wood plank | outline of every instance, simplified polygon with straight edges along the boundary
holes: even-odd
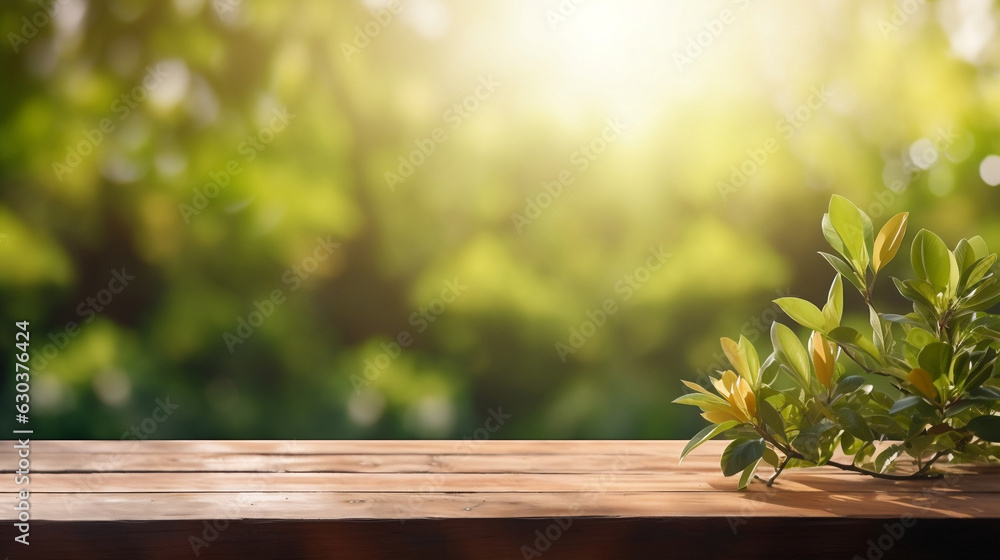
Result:
[[[486,473],[519,472],[556,473],[586,473],[613,470],[617,472],[657,472],[677,465],[677,457],[645,455],[541,455],[507,454],[501,461],[494,455],[368,454],[247,454],[227,453],[130,454],[48,453],[34,451],[32,455],[32,472],[192,472],[196,471],[233,472],[420,472],[428,473],[451,472]],[[718,470],[718,458],[695,458],[684,463],[684,468],[713,467]],[[0,453],[0,473],[17,464],[15,455]]]
[[[32,442],[31,504],[33,552],[50,558],[229,558],[272,557],[429,558],[658,559],[669,553],[695,558],[789,557],[789,550],[807,553],[810,558],[870,556],[869,545],[909,518],[920,527],[891,542],[892,551],[907,558],[980,557],[988,535],[1000,530],[1000,479],[995,468],[956,466],[945,480],[896,482],[878,480],[826,467],[787,471],[773,489],[755,481],[747,492],[735,492],[736,479],[722,477],[717,463],[727,442],[709,442],[680,464],[677,459],[684,442],[359,442],[355,441],[147,442]],[[0,448],[0,500],[14,503],[13,467],[18,459],[11,443]],[[14,508],[0,508],[0,542],[12,543]],[[199,538],[206,546],[195,551],[191,545]]]
[[[736,479],[723,477],[720,472],[619,472],[572,474],[501,473],[254,473],[200,472],[196,474],[168,472],[144,473],[39,473],[32,476],[31,493],[213,492],[242,492],[256,490],[275,492],[402,492],[419,494],[449,492],[590,492],[599,491],[622,492],[735,492]],[[941,492],[957,494],[1000,493],[1000,477],[991,476],[950,477],[939,482],[915,481],[888,482],[825,468],[786,472],[776,488],[788,492]],[[18,488],[11,477],[0,479],[0,492],[15,492]]]
[[[32,493],[32,519],[56,521],[118,521],[186,519],[331,520],[485,519],[501,518],[624,517],[670,518],[674,517],[723,518],[796,517],[897,518],[906,515],[922,518],[1000,518],[1000,495],[991,493],[979,494],[973,499],[962,494],[898,493],[801,493],[774,491],[745,493],[729,492],[599,492],[577,493],[531,492],[497,493],[435,493],[431,494],[326,492],[158,493]],[[0,508],[0,520],[13,520],[13,508]],[[0,496],[9,503],[14,503],[14,495],[5,493]]]
[[[242,472],[463,472],[476,473],[530,472],[547,473],[628,472],[660,472],[666,470],[719,472],[719,457],[707,449],[697,451],[680,464],[677,457],[653,455],[601,455],[540,455],[508,454],[501,457],[485,454],[446,455],[390,454],[229,454],[207,453],[149,454],[105,454],[32,452],[32,470],[36,472],[166,472],[193,471]],[[0,454],[0,472],[13,472],[17,456]]]
[[[32,453],[79,452],[98,454],[131,453],[199,453],[308,454],[325,453],[348,454],[463,454],[470,453],[496,455],[513,454],[557,455],[628,454],[679,456],[685,442],[673,440],[484,440],[480,441],[444,440],[384,440],[376,441],[354,440],[212,440],[123,440],[66,441],[62,440],[33,440],[31,440]],[[0,442],[0,448],[8,452],[16,442],[9,440]]]

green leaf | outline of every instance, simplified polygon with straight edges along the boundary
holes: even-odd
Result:
[[[686,445],[682,451],[679,462],[683,460],[689,453],[705,442],[711,440],[725,431],[740,424],[736,421],[728,421],[720,424],[707,426],[692,438]]]
[[[928,404],[925,399],[919,396],[914,395],[900,398],[889,410],[889,414],[893,415],[917,406]]]
[[[844,453],[848,455],[855,455],[864,447],[869,444],[856,438],[845,432],[841,438],[841,446]]]
[[[761,365],[759,378],[760,384],[766,384],[773,383],[780,369],[781,365],[776,354],[772,352]]]
[[[953,417],[970,408],[976,406],[980,406],[983,404],[972,400],[962,399],[954,403],[945,410],[944,417],[949,418]]]
[[[748,368],[752,379],[748,380],[753,388],[759,385],[761,367],[758,352],[751,342],[747,338],[741,334],[738,344],[739,349],[745,357]]]
[[[774,322],[771,329],[771,338],[774,349],[790,369],[797,374],[805,387],[809,387],[810,377],[810,359],[804,347],[792,330],[782,323]]]
[[[862,210],[858,209],[862,219],[863,238],[865,250],[865,267],[866,269],[873,253],[873,243],[875,234],[873,224],[869,216]]]
[[[760,458],[745,469],[743,471],[739,480],[737,488],[738,490],[742,490],[746,488],[752,480],[755,472],[760,462]]]
[[[963,302],[962,307],[968,310],[977,311],[985,311],[1000,303],[1000,282],[995,278],[989,278],[977,287],[973,295]]]
[[[975,319],[970,326],[974,332],[987,331],[991,331],[1000,332],[1000,316],[983,314]]]
[[[834,279],[828,294],[828,299],[822,310],[825,328],[822,332],[827,332],[839,326],[842,320],[843,308],[843,292],[842,275],[837,274]]]
[[[914,314],[903,315],[883,313],[879,315],[883,321],[899,324],[904,324],[921,328],[927,327],[926,325],[919,320],[919,317]]]
[[[823,314],[815,305],[808,301],[799,298],[789,297],[784,297],[773,300],[787,315],[801,325],[812,330],[815,330],[826,333],[826,329],[824,328],[826,321]]]
[[[992,254],[973,263],[965,276],[963,284],[966,288],[971,287],[983,279],[997,261],[997,254]]]
[[[904,212],[896,215],[888,220],[878,234],[874,242],[874,246],[872,260],[872,267],[875,274],[884,266],[894,258],[901,244],[905,234],[908,217],[908,213]]]
[[[839,327],[829,332],[828,337],[838,343],[852,348],[853,349],[858,349],[869,355],[874,360],[881,363],[879,351],[872,342],[863,336],[856,330],[850,327]]]
[[[879,316],[877,312],[873,306],[868,305],[869,313],[869,320],[873,333],[873,342],[880,355],[885,355],[886,349],[884,334]]]
[[[929,309],[937,309],[936,302],[937,296],[930,284],[925,281],[919,280],[903,280],[892,278],[902,296],[911,301],[927,307]]]
[[[954,258],[944,242],[939,236],[923,228],[915,237],[911,246],[911,263],[914,271],[920,279],[927,281],[934,287],[937,292],[946,292],[952,273],[952,262]]]
[[[902,448],[899,444],[895,444],[888,447],[880,453],[878,455],[875,460],[875,468],[876,472],[883,473],[899,455],[902,449]]]
[[[986,415],[988,416],[980,416],[971,420],[966,426],[967,429],[981,439],[991,442],[1000,442],[1000,416]]]
[[[913,328],[907,333],[906,340],[907,344],[913,347],[916,352],[915,358],[923,348],[932,343],[936,342],[936,337],[923,327],[919,328]],[[918,359],[913,362],[918,364]]]
[[[830,202],[829,210],[830,222],[841,240],[849,258],[855,266],[856,271],[862,274],[867,267],[868,257],[865,241],[866,227],[865,220],[861,211],[847,199],[839,195],[833,195]]]
[[[776,435],[782,442],[787,442],[787,438],[784,420],[780,413],[766,400],[758,400],[757,406],[761,419],[770,432]]]
[[[769,447],[766,447],[762,458],[764,462],[774,467],[778,467],[780,464],[780,460],[777,455],[775,451]]]
[[[834,397],[848,394],[860,388],[868,382],[864,377],[857,375],[851,375],[843,378],[838,382],[834,391]]]
[[[821,222],[822,232],[829,245],[841,255],[846,258],[850,258],[845,250],[843,242],[832,223],[829,214],[824,214]]]
[[[967,350],[962,350],[954,356],[953,362],[951,366],[951,371],[953,382],[956,387],[963,387],[973,368],[973,355]]]
[[[844,430],[853,436],[866,442],[874,441],[875,437],[862,416],[853,410],[848,408],[842,408],[837,415]]]
[[[713,410],[729,411],[732,407],[726,400],[713,394],[691,393],[680,396],[673,401],[672,404],[677,404],[697,406],[706,411]]]
[[[925,346],[920,352],[918,356],[918,362],[921,367],[931,374],[932,378],[936,378],[943,375],[947,375],[950,369],[953,351],[949,344],[938,342],[934,342]]]
[[[949,298],[954,297],[957,293],[958,288],[961,280],[961,272],[954,253],[949,251],[948,255],[949,259],[949,278],[946,291]]]
[[[866,417],[867,421],[874,431],[891,439],[901,440],[906,438],[907,434],[901,427],[894,417],[883,414],[874,414]]]
[[[821,459],[824,448],[823,441],[824,434],[835,426],[833,422],[826,418],[822,418],[819,422],[806,428],[802,429],[792,442],[792,448],[798,451],[811,461],[817,461]]]
[[[818,253],[841,275],[849,280],[862,294],[865,290],[865,284],[854,271],[852,267],[839,257],[823,252]]]
[[[742,471],[762,458],[766,446],[763,439],[750,439],[740,438],[733,441],[725,450],[722,455],[721,464],[723,475],[727,477],[731,476]]]
[[[1000,401],[1000,388],[987,386],[969,390],[967,398],[974,399],[984,402],[993,402]],[[997,373],[1000,374],[1000,361],[997,364]]]
[[[1000,371],[1000,361],[996,361],[996,351],[990,348],[990,351],[984,359],[979,361],[973,366],[971,371],[962,388],[963,391],[968,392],[973,391],[981,386],[991,377],[994,366]]]
[[[973,250],[976,260],[981,259],[991,254],[985,241],[982,237],[977,235],[978,236],[973,237],[968,240],[969,244]]]
[[[960,270],[964,273],[971,267],[976,260],[974,251],[971,247],[966,239],[961,239],[956,246],[953,252],[959,265]]]
[[[993,392],[984,387],[970,388],[966,397],[959,400],[951,405],[945,412],[946,418],[952,417],[972,407],[983,407],[993,405],[1000,400],[1000,395]]]

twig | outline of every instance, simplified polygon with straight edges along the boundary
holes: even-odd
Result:
[[[834,461],[828,461],[824,464],[843,470],[871,476],[875,478],[895,481],[925,479],[937,479],[943,476],[939,474],[926,474],[933,463],[949,452],[942,449],[916,472],[905,475],[899,475],[870,471],[852,464],[841,463]],[[778,468],[773,476],[767,482],[767,487],[772,485],[791,459],[809,460],[801,454],[795,451],[788,446],[783,446],[776,441],[765,431],[758,426],[753,426],[763,439],[785,454],[786,458]]]

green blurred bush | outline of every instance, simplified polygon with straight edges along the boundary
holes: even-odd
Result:
[[[827,265],[812,250],[823,241],[815,223],[832,191],[852,198],[876,220],[907,209],[951,243],[975,231],[999,246],[998,197],[986,156],[998,152],[999,80],[994,8],[972,14],[954,2],[930,3],[905,13],[894,3],[853,0],[794,6],[734,2],[617,4],[597,1],[568,11],[558,3],[377,2],[121,1],[60,0],[49,17],[46,2],[8,1],[0,11],[0,30],[8,42],[0,51],[0,323],[12,338],[14,320],[32,321],[32,424],[42,438],[363,438],[472,437],[498,406],[511,417],[491,438],[684,438],[697,431],[697,414],[667,403],[683,391],[679,381],[721,365],[717,337],[745,335],[757,343],[776,314],[771,300],[791,292],[818,301],[827,290]],[[168,397],[176,407],[165,421],[143,424]],[[864,311],[859,301],[847,301],[848,313]]]

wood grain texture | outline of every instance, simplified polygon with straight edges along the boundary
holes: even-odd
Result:
[[[994,468],[954,468],[943,480],[896,482],[878,480],[830,468],[787,471],[772,489],[757,481],[745,492],[735,492],[736,479],[721,476],[718,461],[726,442],[709,442],[679,464],[677,458],[685,442],[667,441],[97,441],[31,441],[31,477],[32,555],[12,547],[14,508],[0,508],[0,556],[16,552],[11,558],[328,558],[663,558],[665,549],[680,557],[787,557],[776,544],[788,539],[813,548],[810,557],[876,557],[866,550],[872,542],[889,559],[905,551],[908,558],[980,557],[978,548],[958,537],[1000,531],[1000,477]],[[0,493],[7,504],[14,504],[16,491],[13,441],[0,446]],[[948,530],[935,541],[913,535]],[[928,553],[961,550],[961,556]],[[878,547],[878,539],[892,547],[888,552]],[[903,536],[896,539],[894,527],[904,527]]]

